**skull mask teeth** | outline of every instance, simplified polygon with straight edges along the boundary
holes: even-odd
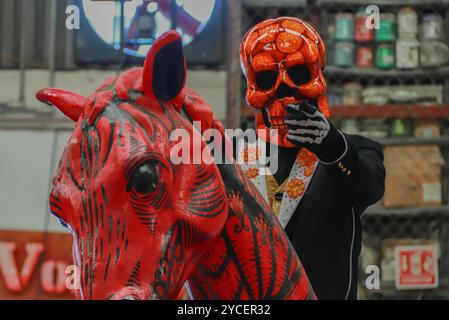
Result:
[[[322,72],[326,62],[326,49],[318,33],[308,24],[300,19],[287,17],[263,21],[248,31],[242,41],[240,49],[240,58],[242,69],[247,80],[246,98],[249,105],[260,111],[256,116],[256,125],[265,140],[286,147],[294,147],[286,138],[287,131],[283,119],[287,115],[286,106],[290,104],[296,104],[306,99],[314,101],[321,112],[326,116],[330,116],[326,95],[327,86]],[[268,129],[278,129],[278,133],[270,136]]]

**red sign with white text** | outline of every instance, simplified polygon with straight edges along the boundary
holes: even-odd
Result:
[[[24,232],[20,231],[0,231],[0,299],[74,299],[74,294],[67,288],[66,281],[68,276],[66,272],[68,266],[73,264],[72,259],[72,235],[61,233]]]
[[[399,246],[395,247],[396,268],[396,289],[429,289],[438,287],[438,257],[436,245],[415,245],[413,246]]]

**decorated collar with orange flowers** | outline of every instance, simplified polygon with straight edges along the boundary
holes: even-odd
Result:
[[[295,210],[302,199],[309,185],[318,164],[318,160],[314,154],[303,147],[298,153],[297,158],[293,165],[286,183],[279,212],[278,219],[282,227],[285,228],[290,220]],[[243,160],[240,164],[242,168],[247,176],[257,188],[268,203],[268,195],[266,179],[266,174],[272,174],[265,167],[261,166],[258,160],[259,155],[263,152],[265,146],[263,141],[259,141],[253,144],[247,144],[240,147],[240,155]]]

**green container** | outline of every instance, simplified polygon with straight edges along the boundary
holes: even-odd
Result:
[[[390,13],[385,13],[387,14],[381,14],[380,16],[379,25],[379,29],[376,30],[375,36],[375,40],[378,42],[390,42],[395,41],[396,37],[396,19],[395,15]]]
[[[354,34],[354,15],[350,13],[339,13],[335,15],[335,40],[342,41],[349,41],[353,40]]]
[[[395,64],[395,48],[394,44],[382,44],[377,47],[376,54],[375,63],[376,61],[376,67],[382,69],[387,69],[394,68]]]
[[[412,134],[412,130],[411,126],[409,122],[403,119],[395,119],[391,125],[390,130],[390,135],[393,137],[399,137],[408,136]]]
[[[333,61],[334,65],[344,67],[350,67],[354,65],[355,46],[354,43],[350,42],[336,42],[335,45],[334,53],[334,57]]]

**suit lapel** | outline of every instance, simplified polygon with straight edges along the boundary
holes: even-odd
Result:
[[[302,199],[308,187],[317,168],[318,160],[311,152],[304,148],[299,151],[296,160],[290,172],[285,188],[282,200],[278,219],[282,227],[285,228],[290,220],[298,205]],[[239,149],[241,159],[245,160],[239,163],[246,175],[257,188],[268,203],[268,198],[265,172],[266,168],[260,166],[254,157],[259,151],[262,146],[257,143],[253,144],[246,144]]]
[[[316,170],[317,162],[315,162],[306,166],[301,165],[298,160],[296,160],[289,175],[283,196],[280,210],[279,214],[278,219],[282,227],[285,228],[290,220],[298,205],[301,201],[309,185]]]
[[[267,185],[266,186],[265,168],[260,166],[256,155],[263,151],[264,145],[263,146],[260,141],[252,144],[242,144],[239,150],[239,157],[244,161],[239,161],[240,166],[247,176],[256,187],[262,195],[266,202],[268,202]]]

